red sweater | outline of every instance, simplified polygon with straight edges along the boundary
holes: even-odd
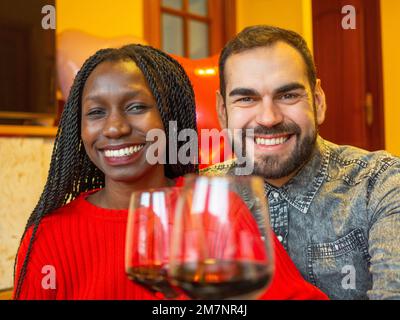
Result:
[[[19,299],[112,299],[116,300],[135,299],[157,299],[154,295],[127,278],[124,265],[125,240],[128,211],[106,209],[97,207],[86,200],[87,192],[44,218],[39,226],[31,253],[27,271]],[[305,281],[276,237],[274,235],[275,261],[275,274],[271,284],[261,299],[327,299],[327,296],[318,289]],[[24,238],[18,253],[17,270],[17,276],[22,265],[32,231],[31,227]],[[49,275],[55,270],[55,289],[49,288]],[[41,285],[45,281],[45,288]],[[46,266],[55,267],[50,269]]]

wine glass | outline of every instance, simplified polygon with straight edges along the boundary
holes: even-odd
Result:
[[[163,297],[170,299],[178,296],[177,292],[170,286],[167,277],[167,272],[169,255],[171,226],[177,198],[177,187],[170,188],[162,188],[133,192],[131,196],[128,216],[126,240],[125,265],[126,272],[129,278],[148,289],[158,297],[160,292]]]
[[[265,291],[270,282],[274,272],[273,253],[271,243],[267,201],[264,192],[264,184],[261,178],[253,176],[208,177],[191,175],[186,177],[183,189],[180,194],[176,208],[172,238],[170,260],[170,266],[168,273],[171,283],[179,288],[192,299],[256,299]]]

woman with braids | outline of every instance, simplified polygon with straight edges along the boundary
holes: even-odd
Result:
[[[179,131],[185,128],[196,129],[194,94],[189,79],[181,66],[176,61],[160,51],[147,46],[129,45],[118,49],[105,49],[99,51],[88,59],[77,74],[61,117],[53,151],[47,183],[37,205],[28,221],[18,255],[15,288],[15,298],[74,299],[148,299],[154,296],[145,290],[136,290],[137,286],[126,278],[123,266],[123,249],[128,205],[131,192],[135,190],[175,185],[174,179],[188,173],[197,173],[197,165],[168,165],[159,164],[151,165],[146,161],[145,152],[149,145],[146,141],[146,132],[156,128],[165,130],[168,137],[168,122],[175,120]],[[43,290],[42,281],[47,274],[44,270],[55,271],[57,288],[51,290],[51,283]]]
[[[149,46],[128,45],[118,49],[102,49],[92,56],[83,64],[75,79],[62,114],[55,142],[47,181],[39,201],[29,219],[17,254],[15,276],[14,299],[156,299],[155,295],[128,279],[124,270],[124,248],[129,199],[133,190],[172,186],[180,182],[178,178],[188,173],[198,173],[197,164],[148,164],[145,155],[150,143],[146,141],[146,134],[152,129],[162,129],[168,137],[169,121],[176,121],[178,131],[188,128],[196,130],[196,123],[194,95],[189,79],[181,66],[173,59],[164,53]],[[278,272],[268,293],[268,298],[321,298],[322,294],[303,280],[279,242],[275,238],[276,267],[284,272]],[[164,151],[168,160],[168,145]],[[185,142],[177,141],[178,148]]]

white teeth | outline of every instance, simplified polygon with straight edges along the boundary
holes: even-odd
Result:
[[[288,139],[288,137],[281,137],[279,138],[274,138],[270,139],[258,138],[254,139],[256,140],[256,144],[266,145],[268,146],[277,145],[285,143]]]
[[[129,156],[136,152],[137,152],[143,148],[145,146],[143,145],[138,145],[134,146],[133,148],[133,146],[116,150],[105,150],[104,153],[106,157],[114,157],[112,158],[118,157]]]

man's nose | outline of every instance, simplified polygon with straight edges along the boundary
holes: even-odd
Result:
[[[259,104],[256,118],[256,122],[260,125],[267,127],[272,127],[282,122],[283,120],[283,115],[279,107],[275,104],[273,100],[269,99],[264,99],[263,98],[262,103]]]
[[[103,132],[104,135],[109,138],[116,139],[129,134],[131,133],[131,126],[127,118],[127,116],[120,113],[116,113],[110,115],[107,120],[104,127]]]

